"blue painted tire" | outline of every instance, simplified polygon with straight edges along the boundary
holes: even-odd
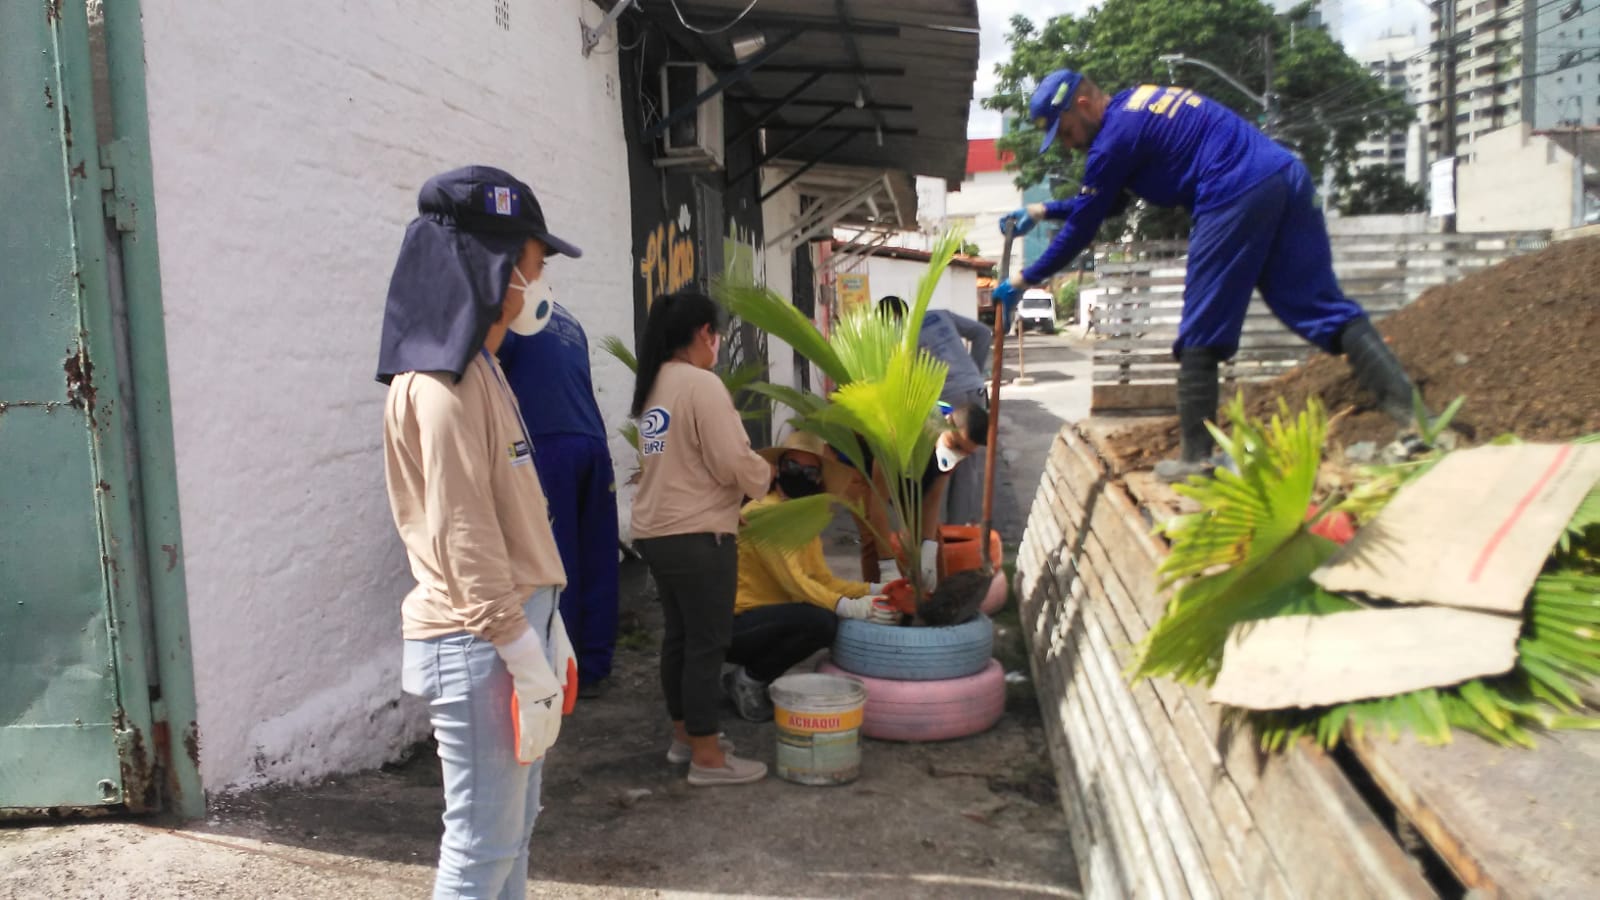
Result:
[[[980,615],[960,625],[943,627],[899,627],[852,619],[840,619],[832,652],[832,661],[848,673],[871,677],[907,681],[931,681],[965,677],[980,672],[988,665],[993,653],[993,624],[988,617]]]

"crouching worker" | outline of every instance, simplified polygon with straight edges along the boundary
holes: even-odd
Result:
[[[838,618],[874,619],[874,596],[882,593],[883,585],[840,579],[828,569],[820,535],[798,551],[786,552],[757,547],[742,537],[738,543],[738,581],[732,637],[726,660],[733,666],[724,674],[724,688],[741,717],[758,723],[774,717],[767,685],[816,651],[832,645]],[[838,492],[849,479],[850,469],[832,459],[832,452],[819,437],[794,431],[777,447],[757,451],[778,467],[774,488],[763,497],[745,505],[744,514],[789,500],[813,496],[831,488]]]
[[[946,427],[937,438],[934,455],[920,477],[922,501],[920,532],[922,539],[918,555],[911,560],[918,568],[927,590],[936,586],[942,504],[953,473],[987,444],[989,413],[983,406],[971,403],[951,409],[941,401],[940,409],[945,412]],[[869,456],[868,463],[878,484],[878,494],[868,491],[864,479],[858,478],[852,496],[864,501],[869,517],[869,523],[859,523],[863,577],[889,584],[903,576],[898,563],[888,547],[880,547],[873,534],[890,534],[889,510],[879,497],[889,495],[884,471]]]
[[[402,601],[403,690],[426,699],[442,769],[445,798],[444,827],[434,891],[435,898],[519,898],[526,895],[530,835],[539,811],[543,757],[554,743],[577,686],[577,668],[555,600],[566,581],[527,433],[519,420],[517,403],[494,356],[509,330],[533,330],[522,285],[538,285],[547,254],[581,255],[577,248],[548,233],[539,204],[528,186],[496,168],[468,167],[433,177],[421,189],[418,215],[407,230],[388,290],[376,378],[389,386],[384,411],[385,474],[393,516],[418,585]]]

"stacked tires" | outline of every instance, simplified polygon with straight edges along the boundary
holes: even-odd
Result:
[[[985,614],[960,625],[945,627],[895,627],[862,620],[840,620],[831,660],[820,668],[824,673],[852,675],[867,688],[862,734],[875,739],[905,741],[938,741],[976,734],[993,726],[1004,712],[1005,688],[1002,666],[992,658],[994,626]]]

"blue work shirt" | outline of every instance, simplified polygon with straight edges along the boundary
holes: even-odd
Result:
[[[932,310],[925,314],[919,336],[918,346],[948,366],[948,373],[940,398],[956,406],[968,402],[974,393],[982,395],[985,390],[984,374],[992,348],[992,331],[982,323],[946,310]]]
[[[563,434],[586,435],[605,440],[605,428],[594,397],[586,335],[578,320],[557,303],[546,327],[536,335],[524,336],[508,332],[498,354],[509,383],[518,400],[530,437]]]
[[[1041,282],[1073,260],[1088,244],[1125,189],[1157,206],[1182,206],[1197,215],[1230,202],[1270,176],[1296,162],[1295,157],[1227,107],[1194,91],[1174,86],[1145,85],[1115,94],[1106,108],[1100,129],[1088,148],[1081,190],[1074,199],[1046,203],[1046,218],[1065,220],[1047,251],[1021,273],[1029,283]]]

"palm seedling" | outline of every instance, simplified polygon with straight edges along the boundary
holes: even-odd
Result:
[[[752,513],[741,538],[780,549],[796,549],[817,536],[830,523],[834,504],[848,508],[872,530],[874,541],[887,548],[895,538],[902,549],[919,545],[922,514],[920,476],[930,462],[939,433],[947,426],[935,413],[947,367],[917,346],[922,321],[937,284],[962,241],[960,232],[947,232],[936,243],[911,309],[902,323],[873,309],[856,309],[845,315],[830,336],[824,336],[807,317],[770,289],[747,279],[725,278],[714,285],[713,295],[735,315],[783,341],[816,366],[838,386],[827,398],[778,385],[756,383],[749,388],[792,410],[791,425],[824,439],[858,473],[873,498],[892,511],[890,534],[879,533],[857,499],[830,493],[786,502]],[[914,587],[920,610],[930,594],[915,564],[902,567]],[[875,479],[868,459],[874,460],[883,477]]]
[[[1322,590],[1308,577],[1337,547],[1311,531],[1322,516],[1341,510],[1367,522],[1405,485],[1437,462],[1438,453],[1403,465],[1370,468],[1346,499],[1324,503],[1308,521],[1326,430],[1325,413],[1315,399],[1296,417],[1280,401],[1280,413],[1266,423],[1248,418],[1240,397],[1226,408],[1233,434],[1212,428],[1219,444],[1238,464],[1238,473],[1219,469],[1214,479],[1197,479],[1177,490],[1201,504],[1200,512],[1174,518],[1159,528],[1171,542],[1171,553],[1161,567],[1162,587],[1177,587],[1165,612],[1140,645],[1132,677],[1166,676],[1188,683],[1208,685],[1215,680],[1230,631],[1240,623],[1283,615],[1323,615],[1360,608],[1359,601]],[[1533,730],[1600,727],[1578,692],[1584,681],[1600,675],[1600,488],[1585,499],[1529,595],[1515,668],[1503,675],[1385,697],[1307,709],[1231,712],[1255,725],[1263,749],[1282,749],[1307,736],[1330,748],[1346,735],[1414,733],[1424,743],[1446,743],[1456,727],[1498,743],[1533,746]]]

